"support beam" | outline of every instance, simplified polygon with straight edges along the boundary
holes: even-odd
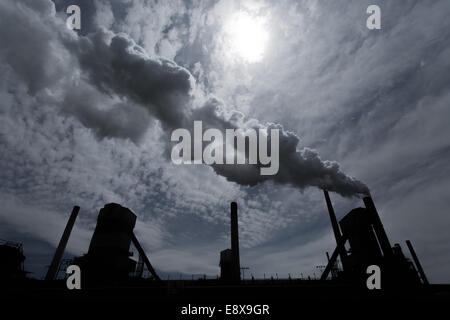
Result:
[[[54,280],[58,271],[62,256],[63,256],[65,249],[75,222],[80,208],[79,206],[74,206],[64,231],[54,255],[52,261],[45,277],[45,280]]]
[[[422,279],[424,285],[429,285],[429,283],[421,264],[412,245],[412,243],[408,240],[406,240],[406,243],[413,259],[417,269]]]
[[[342,236],[332,204],[330,198],[329,194],[327,190],[323,189],[324,194],[329,214],[332,227],[335,238],[337,245],[341,240]],[[341,259],[347,256],[347,251],[346,253],[345,247],[341,247],[341,252],[339,252]]]
[[[338,255],[339,249],[337,246],[335,250],[334,250],[332,255],[324,271],[321,276],[320,280],[323,281],[327,278],[330,272],[332,267],[336,261]]]
[[[143,260],[148,269],[155,279],[159,281],[161,280],[160,278],[155,271],[145,253],[145,252],[141,246],[134,233],[132,233],[132,241],[137,250],[138,250],[139,254]]]
[[[391,259],[393,255],[392,248],[384,228],[380,218],[373,201],[371,197],[368,196],[363,198],[363,201],[369,214],[371,218],[374,229],[385,258]]]
[[[328,262],[328,263],[324,271],[321,276],[320,280],[323,281],[327,278],[332,268],[335,264],[340,251],[345,250],[345,248],[344,246],[347,239],[345,236],[342,236],[337,246]]]
[[[236,202],[231,202],[230,206],[231,214],[231,240],[232,262],[232,266],[231,275],[233,281],[240,281],[240,269],[241,271],[240,264],[239,244],[238,223],[238,211]]]
[[[324,189],[325,190],[323,190],[327,206],[331,222],[332,227],[336,241],[337,244],[339,242],[341,237],[341,233],[339,227],[335,214],[334,209],[331,202],[328,191]]]

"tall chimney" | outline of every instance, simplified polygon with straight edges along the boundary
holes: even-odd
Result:
[[[332,227],[336,241],[337,245],[339,243],[342,236],[340,230],[335,214],[334,209],[331,202],[328,191],[324,189],[323,190],[326,201],[331,222]]]
[[[232,262],[232,279],[240,281],[240,268],[239,245],[238,224],[237,207],[237,203],[232,201],[231,206],[231,240]]]
[[[391,246],[388,238],[380,218],[373,201],[371,197],[368,196],[363,198],[364,203],[372,221],[373,227],[384,255],[387,258],[391,258],[393,255]]]
[[[69,238],[80,208],[79,206],[74,206],[64,231],[49,268],[46,275],[45,280],[54,280],[56,275],[65,249]]]

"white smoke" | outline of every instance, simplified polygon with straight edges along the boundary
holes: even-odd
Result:
[[[0,31],[4,24],[13,18],[23,22],[13,41],[11,35],[3,34],[10,48],[1,50],[1,61],[28,84],[30,96],[46,89],[46,84],[69,79],[74,76],[72,69],[80,73],[77,81],[67,81],[76,85],[63,87],[62,110],[78,118],[83,125],[92,129],[98,137],[128,138],[138,144],[154,118],[158,120],[166,135],[168,147],[170,143],[170,131],[179,128],[191,128],[194,120],[201,120],[206,128],[230,129],[241,128],[280,129],[279,153],[280,169],[275,176],[260,176],[258,165],[212,165],[215,172],[231,181],[244,185],[255,185],[268,179],[300,188],[313,186],[337,192],[345,197],[369,192],[366,185],[341,171],[338,162],[322,160],[315,150],[299,147],[299,136],[285,130],[280,124],[262,123],[255,119],[249,119],[237,111],[228,112],[220,101],[212,98],[200,106],[195,105],[195,82],[191,73],[174,62],[163,58],[151,57],[126,34],[118,34],[102,29],[87,35],[79,35],[65,29],[63,20],[55,18],[53,3],[46,0],[24,2],[20,5],[0,3]],[[27,19],[27,13],[36,10],[41,18],[39,29]],[[23,50],[32,45],[29,49],[36,53],[37,60],[30,60]],[[72,63],[71,69],[60,63],[61,56]],[[23,43],[22,37],[30,39],[30,43]],[[99,105],[109,105],[109,108],[100,108]]]

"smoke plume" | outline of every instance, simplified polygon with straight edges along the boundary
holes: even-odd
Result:
[[[215,172],[231,181],[244,185],[255,185],[268,179],[300,188],[314,186],[337,192],[344,196],[355,195],[359,193],[368,193],[368,188],[361,182],[341,171],[338,163],[334,161],[323,161],[316,151],[308,148],[298,148],[299,136],[287,131],[279,124],[263,124],[255,119],[248,119],[237,111],[226,112],[222,103],[212,98],[197,109],[193,104],[194,80],[189,71],[173,62],[162,58],[149,58],[144,49],[135,44],[127,35],[113,33],[102,30],[95,34],[80,38],[77,43],[76,52],[81,68],[88,75],[90,83],[99,90],[112,95],[117,94],[130,101],[147,109],[151,115],[160,121],[164,130],[169,131],[182,127],[190,128],[194,120],[201,120],[205,128],[216,128],[224,130],[228,128],[240,128],[244,129],[255,128],[280,129],[280,170],[275,176],[261,176],[257,165],[213,165]],[[101,126],[108,123],[108,117],[104,123],[97,123]],[[108,130],[100,130],[104,133]]]
[[[215,172],[229,180],[242,185],[255,185],[269,179],[281,184],[288,184],[301,189],[309,186],[313,186],[337,192],[345,197],[369,192],[367,186],[354,178],[342,172],[337,162],[322,160],[315,150],[299,147],[299,137],[295,134],[284,130],[280,124],[262,123],[255,119],[248,119],[241,112],[227,110],[218,99],[210,99],[200,106],[195,103],[195,80],[188,70],[167,59],[156,57],[151,57],[126,34],[118,34],[102,29],[87,35],[79,35],[64,28],[64,21],[55,18],[54,7],[46,0],[24,2],[29,8],[22,7],[13,9],[5,4],[4,12],[11,12],[8,16],[0,17],[3,21],[14,19],[23,20],[22,28],[16,32],[28,31],[29,43],[18,43],[10,42],[12,46],[17,44],[17,48],[11,48],[3,52],[3,61],[18,77],[22,76],[29,81],[29,93],[33,94],[45,89],[45,85],[69,80],[73,69],[79,71],[79,81],[72,87],[66,88],[62,102],[62,110],[76,117],[85,126],[92,129],[99,138],[110,137],[130,139],[138,144],[155,118],[164,130],[168,148],[172,130],[179,128],[191,128],[194,120],[202,120],[204,129],[210,128],[225,129],[237,128],[280,129],[279,151],[280,167],[278,173],[273,176],[261,176],[257,165],[212,165]],[[40,10],[41,20],[32,25],[25,17],[28,10]],[[28,50],[36,53],[36,62],[30,61],[26,56],[14,54]],[[68,62],[63,64],[55,53],[55,47]],[[20,39],[21,35],[17,34],[15,38]]]

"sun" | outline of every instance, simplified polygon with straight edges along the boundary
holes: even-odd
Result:
[[[231,51],[240,57],[246,62],[251,63],[260,62],[263,58],[264,52],[266,48],[268,39],[268,33],[265,27],[265,22],[263,18],[253,16],[246,12],[242,11],[235,14],[230,17],[225,26],[225,31],[229,45]]]

